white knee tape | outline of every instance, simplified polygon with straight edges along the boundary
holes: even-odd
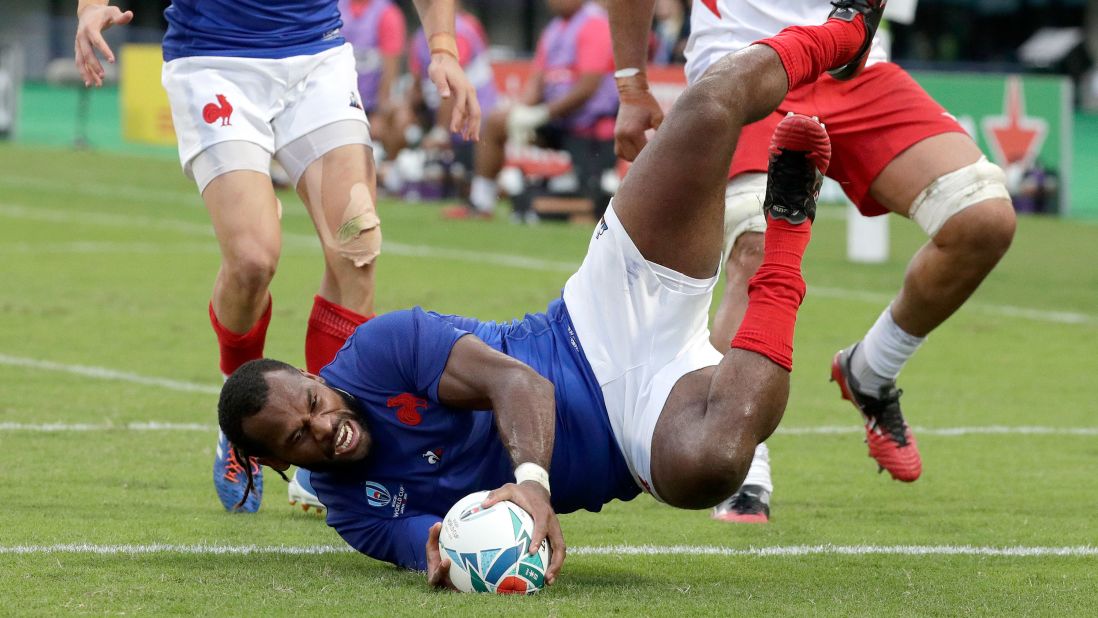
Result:
[[[767,175],[763,173],[739,174],[728,183],[725,194],[724,242],[722,263],[726,259],[739,236],[746,232],[764,232],[766,228],[765,218],[762,211],[762,202],[765,195]]]
[[[276,154],[276,158],[285,169],[295,187],[309,166],[324,155],[338,147],[355,144],[371,146],[368,122],[356,120],[341,120],[322,126],[283,146]]]
[[[211,181],[219,176],[232,171],[248,170],[269,175],[271,159],[271,154],[257,144],[241,140],[234,140],[217,143],[205,149],[190,161],[185,168],[185,172],[195,180],[201,194]]]
[[[1001,168],[982,157],[974,163],[937,178],[920,193],[913,202],[909,212],[911,218],[931,237],[935,236],[948,219],[970,206],[991,199],[1011,199],[1005,185],[1005,176]]]

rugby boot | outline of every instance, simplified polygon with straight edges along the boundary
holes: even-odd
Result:
[[[905,482],[913,482],[921,475],[921,459],[913,433],[903,418],[899,402],[902,392],[892,382],[881,388],[875,397],[862,391],[850,368],[851,358],[859,343],[850,348],[841,350],[834,356],[831,369],[831,381],[838,383],[843,398],[851,402],[864,418],[869,455],[879,464],[879,471],[887,470],[893,479]]]
[[[246,462],[240,461],[224,434],[219,431],[219,438],[215,454],[213,477],[216,492],[226,511],[254,513],[259,509],[262,496],[263,483],[261,467],[252,457]],[[246,501],[241,505],[247,485],[247,476],[244,465],[252,466],[253,486]]]
[[[758,485],[744,485],[732,496],[714,508],[711,517],[716,520],[733,523],[768,523],[770,511],[770,492]]]
[[[307,512],[312,508],[318,514],[322,515],[326,508],[319,499],[311,484],[311,476],[309,471],[301,468],[297,468],[288,485],[288,494],[289,504],[292,506],[300,505],[302,509]]]
[[[769,148],[768,178],[763,205],[764,214],[773,219],[783,219],[793,224],[814,220],[816,209],[816,201],[831,154],[830,140],[823,125],[815,118],[793,113],[789,113],[775,128]]]
[[[859,14],[863,16],[863,20],[866,31],[866,39],[854,59],[840,66],[828,70],[828,74],[835,79],[844,81],[852,79],[859,74],[865,65],[877,30],[884,11],[887,0],[835,0],[831,2],[834,8],[829,15],[829,19],[837,19],[850,22],[854,20]]]

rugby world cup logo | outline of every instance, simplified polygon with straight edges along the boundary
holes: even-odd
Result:
[[[365,483],[365,494],[367,501],[371,506],[378,507],[383,507],[389,505],[391,501],[391,496],[387,489],[379,483],[369,481]]]

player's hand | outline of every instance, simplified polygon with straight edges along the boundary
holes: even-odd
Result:
[[[439,540],[442,526],[441,522],[435,524],[430,528],[426,548],[428,583],[430,587],[457,590],[450,580],[449,573],[451,562],[449,558],[442,558]]]
[[[469,81],[456,58],[444,53],[434,53],[428,68],[428,75],[443,99],[454,98],[453,111],[451,117],[450,130],[461,135],[466,140],[479,141],[479,131],[481,119],[481,111],[475,90]]]
[[[526,481],[520,484],[509,483],[489,493],[482,506],[487,508],[501,501],[511,501],[530,514],[534,522],[534,528],[530,545],[530,554],[536,554],[543,540],[548,539],[551,550],[551,555],[546,575],[546,584],[553,585],[559,573],[566,555],[566,548],[558,517],[551,505],[549,492],[541,485],[534,481]]]
[[[115,56],[102,36],[102,32],[115,25],[123,25],[129,23],[133,18],[132,10],[123,12],[115,6],[89,5],[80,12],[74,47],[75,51],[75,64],[83,79],[86,86],[102,86],[105,71],[96,53],[97,50],[109,63],[115,63]]]
[[[645,132],[649,129],[658,129],[663,120],[664,115],[659,104],[648,90],[646,81],[642,78],[634,82],[626,81],[633,78],[618,79],[620,104],[615,127],[615,155],[629,161],[633,161],[648,142]]]

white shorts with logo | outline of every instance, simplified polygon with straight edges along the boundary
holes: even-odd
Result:
[[[622,226],[611,203],[602,219],[596,226],[583,264],[564,286],[563,297],[586,356],[601,387],[614,436],[638,485],[656,497],[651,482],[651,448],[654,430],[671,389],[684,374],[718,363],[723,356],[710,344],[708,324],[709,308],[717,276],[697,280],[645,259]]]
[[[181,162],[187,175],[191,176],[190,165],[194,158],[204,150],[217,143],[238,140],[254,143],[273,155],[287,144],[325,125],[344,120],[367,122],[358,91],[354,56],[350,44],[345,44],[317,54],[274,59],[213,56],[197,56],[175,59],[164,64],[161,81],[169,97]]]

